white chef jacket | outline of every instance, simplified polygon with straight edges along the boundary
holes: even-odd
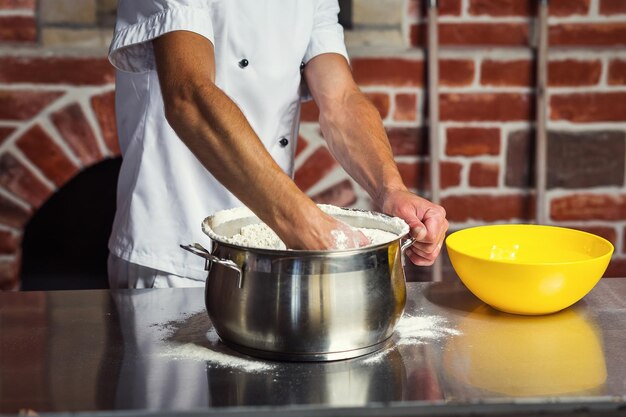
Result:
[[[118,69],[116,80],[116,111],[118,132],[123,159],[118,185],[117,210],[108,247],[112,254],[127,261],[198,280],[207,278],[202,259],[183,250],[178,245],[199,242],[210,247],[210,240],[201,231],[201,220],[217,211],[243,204],[220,184],[198,161],[166,121],[151,40],[171,31],[186,30],[203,36],[214,44],[216,68],[216,84],[237,104],[268,151],[285,173],[293,176],[301,94],[301,66],[320,53],[338,53],[347,58],[342,29],[337,20],[339,8],[336,0],[120,0],[115,31],[108,59]]]

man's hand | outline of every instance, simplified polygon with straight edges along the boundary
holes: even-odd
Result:
[[[445,217],[446,213],[444,208],[418,196],[406,190],[395,190],[386,194],[383,201],[382,208],[384,213],[401,218],[409,225],[411,237],[416,238],[416,242],[405,252],[413,264],[420,266],[432,265],[439,254],[448,228],[448,222]]]
[[[288,249],[319,250],[350,249],[365,246],[371,243],[367,237],[361,232],[327,214],[318,210],[322,215],[313,215],[299,219],[302,221],[294,225],[293,233],[286,235],[283,240]]]

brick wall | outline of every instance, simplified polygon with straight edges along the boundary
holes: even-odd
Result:
[[[113,107],[114,73],[105,58],[114,12],[114,0],[0,0],[0,288],[16,288],[19,284],[21,232],[33,214],[63,184],[87,166],[119,154],[115,133]],[[453,230],[483,223],[533,221],[534,62],[535,22],[534,0],[440,0],[440,145],[442,197]],[[626,19],[626,0],[552,0],[550,14],[548,188],[546,209],[550,223],[591,231],[612,241],[617,249],[606,276],[626,276]],[[409,187],[428,196],[428,157],[424,51],[425,31],[423,3],[413,0],[354,0],[354,30],[346,33],[355,78],[382,114],[401,173]],[[369,197],[339,168],[322,143],[314,103],[304,105],[296,166],[296,182],[317,201],[370,209]]]

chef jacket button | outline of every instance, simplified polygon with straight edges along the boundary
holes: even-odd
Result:
[[[285,147],[287,146],[289,142],[288,139],[283,137],[284,138],[281,138],[279,142],[280,146],[284,148]]]
[[[244,58],[245,59],[241,59],[238,64],[240,68],[244,68],[248,66],[249,65],[249,61],[248,60]]]
[[[305,65],[305,63],[303,62],[301,62],[300,67],[300,71],[302,71],[304,69]]]

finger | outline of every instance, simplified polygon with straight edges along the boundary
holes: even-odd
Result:
[[[420,221],[419,220],[415,220],[411,225],[411,229],[410,233],[412,237],[416,239],[417,241],[421,241],[425,239],[426,238],[428,234],[428,230],[426,226]]]
[[[414,265],[419,266],[429,266],[433,264],[435,260],[432,260],[426,259],[410,251],[406,251],[406,255]]]
[[[360,231],[357,231],[358,243],[358,247],[362,247],[370,245],[372,243],[368,237]]]
[[[440,253],[441,246],[437,245],[433,251],[426,252],[416,248],[412,247],[410,248],[410,252],[414,254],[419,257],[429,261],[433,261],[437,258]]]
[[[448,223],[443,214],[433,210],[433,214],[428,216],[423,219],[424,223],[423,223],[429,232],[426,239],[423,241],[430,243],[435,243],[439,242],[441,238],[445,233],[448,227]]]
[[[427,253],[431,253],[438,249],[440,249],[443,244],[445,237],[445,229],[432,232],[436,233],[433,239],[428,238],[422,241],[416,241],[412,246],[422,251]]]

